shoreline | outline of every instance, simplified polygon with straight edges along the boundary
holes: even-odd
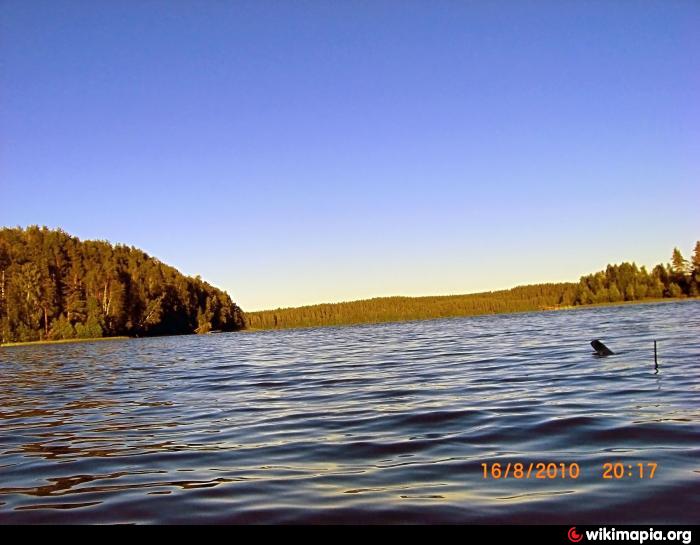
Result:
[[[67,344],[72,343],[95,342],[103,341],[124,340],[132,339],[131,337],[123,336],[112,336],[108,337],[86,338],[48,340],[13,342],[0,344],[0,348],[5,347],[31,346],[36,345],[44,345]]]
[[[444,316],[425,318],[415,318],[403,320],[369,321],[363,321],[351,323],[307,326],[302,326],[259,328],[245,328],[238,331],[240,333],[251,333],[265,331],[276,331],[289,330],[312,329],[331,327],[350,327],[354,326],[399,323],[419,322],[459,318],[534,313],[572,311],[596,307],[607,307],[651,304],[681,302],[686,301],[695,301],[700,300],[700,296],[696,297],[686,297],[672,298],[654,298],[631,301],[605,302],[571,306],[551,307],[520,311],[498,312],[475,314],[467,314]]]
[[[589,308],[668,303],[700,300],[700,297],[680,297],[678,298],[656,298],[631,301],[605,302],[571,306],[551,307],[521,311],[493,313],[469,314],[399,320],[375,321],[361,321],[352,323],[303,326],[260,328],[245,328],[230,333],[255,333],[265,331],[297,330],[335,327],[337,328],[368,325],[419,322],[459,318],[534,313],[572,311]],[[138,337],[118,336],[111,337],[85,338],[15,342],[0,344],[0,348],[42,345],[50,345],[119,340],[128,340]],[[163,335],[167,337],[181,336],[183,335]],[[144,339],[152,337],[139,337]]]
[[[544,308],[540,310],[531,312],[542,312],[553,311],[572,310],[584,308],[595,307],[622,306],[630,305],[647,304],[666,303],[699,300],[700,296],[696,297],[691,297],[687,296],[673,298],[669,297],[663,298],[651,298],[639,300],[627,301],[593,303],[583,305],[579,305],[556,307],[552,307]]]

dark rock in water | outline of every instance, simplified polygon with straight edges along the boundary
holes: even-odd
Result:
[[[591,341],[591,345],[594,349],[596,355],[601,356],[605,356],[612,355],[615,353],[612,351],[599,340],[595,340]]]

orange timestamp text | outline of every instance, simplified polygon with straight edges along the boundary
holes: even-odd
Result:
[[[578,479],[581,475],[581,465],[576,462],[512,462],[504,463],[498,462],[481,463],[482,475],[484,479],[538,479],[543,480],[566,479]],[[658,465],[654,462],[625,463],[621,462],[606,462],[599,466],[595,474],[601,478],[614,480],[635,479],[654,479]]]

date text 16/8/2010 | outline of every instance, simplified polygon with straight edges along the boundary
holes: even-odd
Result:
[[[582,473],[579,463],[549,462],[511,462],[507,463],[493,462],[491,463],[481,463],[483,479],[505,479],[509,478],[518,479],[578,479]],[[605,462],[597,473],[603,479],[621,480],[626,479],[654,479],[658,465],[654,462],[623,463],[619,462]]]

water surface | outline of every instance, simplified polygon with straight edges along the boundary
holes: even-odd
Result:
[[[0,522],[102,522],[109,523],[220,522],[408,522],[601,524],[606,523],[697,523],[700,506],[700,301],[681,302],[331,328],[254,332],[0,349]],[[483,479],[483,462],[502,464],[551,462],[580,465],[579,479]],[[606,461],[639,471],[637,464],[658,463],[654,478],[602,479]],[[594,358],[588,341],[599,337],[618,354],[605,358]],[[654,368],[653,339],[659,340],[659,369]]]

